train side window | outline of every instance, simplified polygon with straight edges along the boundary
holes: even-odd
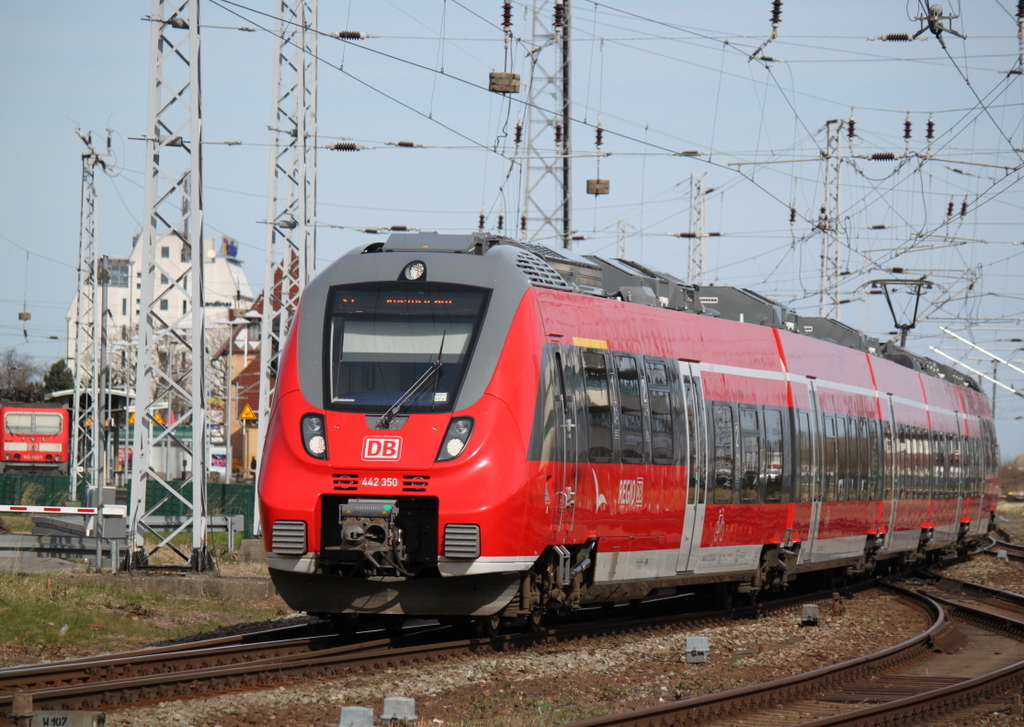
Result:
[[[714,438],[714,490],[713,499],[714,503],[732,503],[734,499],[734,470],[733,415],[732,408],[727,405],[717,404],[712,407],[713,417],[712,427]]]
[[[654,387],[664,387],[666,388],[670,386],[667,367],[663,361],[650,360],[646,360],[645,365],[648,384]]]
[[[593,462],[609,462],[613,456],[612,442],[612,416],[608,375],[605,354],[601,352],[583,351],[583,359],[586,393],[588,424],[589,460]]]
[[[910,485],[913,491],[911,497],[915,500],[920,500],[925,487],[921,480],[921,472],[924,468],[925,450],[921,440],[921,430],[916,427],[910,427]]]
[[[982,483],[983,481],[983,469],[984,465],[983,456],[983,451],[980,438],[976,435],[973,439],[974,446],[973,450],[976,464],[974,469],[975,475],[975,492],[977,496],[982,495],[983,491]]]
[[[893,448],[892,427],[891,422],[885,419],[882,423],[882,444],[884,456],[882,474],[882,497],[886,500],[890,500],[894,497],[893,484],[895,476],[895,461]]]
[[[989,468],[989,450],[987,444],[986,431],[984,427],[984,422],[982,422],[982,427],[979,433],[978,443],[979,455],[979,491],[984,492],[984,485]]]
[[[977,496],[981,494],[978,484],[978,469],[979,465],[978,460],[978,455],[977,438],[972,436],[967,438],[969,458],[968,473],[969,471],[970,492],[972,496]]]
[[[865,422],[867,429],[867,441],[869,452],[869,468],[868,477],[869,499],[878,499],[882,493],[882,489],[880,479],[880,459],[878,431],[878,421],[874,419],[870,419]]]
[[[961,495],[965,497],[973,496],[973,488],[970,471],[971,463],[970,440],[968,436],[964,435],[960,438],[959,459],[959,465],[961,489]]]
[[[950,449],[948,457],[952,487],[952,492],[957,495],[963,494],[962,481],[961,461],[962,439],[959,434],[951,435]]]
[[[915,432],[915,438],[917,446],[917,495],[918,499],[927,499],[930,494],[928,485],[930,481],[930,467],[931,461],[928,436],[925,430],[918,428]]]
[[[672,401],[667,365],[661,361],[645,360],[645,367],[647,376],[651,416],[652,444],[652,461],[659,464],[672,464],[675,460],[674,436]]]
[[[558,449],[559,422],[558,409],[561,396],[559,380],[562,355],[553,352],[554,344],[548,344],[544,348],[540,389],[535,412],[530,450],[532,458],[545,461],[555,460],[561,454]]]
[[[917,483],[918,467],[918,449],[916,428],[912,427],[906,427],[905,432],[905,436],[907,440],[907,452],[906,465],[903,472],[906,483],[904,490],[908,498],[916,499],[918,491]]]
[[[918,438],[920,451],[919,466],[919,497],[923,499],[929,498],[931,494],[931,484],[932,454],[930,438],[927,430],[923,429],[918,429]]]
[[[798,412],[796,417],[797,423],[797,455],[799,460],[797,476],[798,480],[798,498],[800,502],[811,502],[813,498],[814,470],[813,447],[813,441],[810,423],[810,412]]]
[[[896,496],[902,500],[907,494],[908,479],[907,469],[908,443],[907,436],[906,425],[896,424]]]
[[[702,460],[700,448],[703,442],[698,441],[697,422],[697,402],[694,382],[688,377],[684,377],[683,384],[687,434],[686,443],[687,448],[686,461],[688,466],[689,480],[687,491],[687,504],[703,503],[705,498],[703,483]]]
[[[975,473],[976,485],[976,489],[979,495],[983,492],[982,484],[984,480],[984,475],[986,467],[985,456],[985,449],[983,444],[982,433],[980,430],[980,421],[979,427],[975,429],[973,438],[974,442],[974,450],[976,461]]]
[[[652,459],[655,463],[664,464],[672,464],[674,460],[674,436],[673,432],[671,398],[669,391],[665,390],[651,389],[650,394],[652,441]]]
[[[872,498],[871,491],[869,474],[870,468],[869,441],[868,428],[868,421],[864,419],[857,419],[859,457],[858,458],[858,474],[860,495],[859,499],[866,500]]]
[[[952,454],[955,446],[953,434],[945,433],[942,436],[943,440],[944,456],[944,473],[946,485],[946,491],[948,496],[955,496],[956,492],[956,485],[952,465]]]
[[[783,502],[784,468],[783,424],[781,410],[766,407],[764,411],[765,452],[764,456],[765,474],[764,478],[765,486],[765,502],[776,503]]]
[[[758,414],[756,410],[747,408],[741,406],[739,410],[741,437],[741,485],[740,501],[746,503],[761,502],[760,492],[761,468],[760,446],[761,440],[758,419]]]
[[[850,496],[850,474],[849,441],[846,418],[842,416],[835,417],[836,435],[837,467],[835,500],[848,500]]]
[[[926,498],[934,495],[935,489],[935,481],[934,477],[935,465],[935,450],[931,434],[929,430],[921,429],[921,436],[922,457],[921,464],[921,482],[922,496]]]
[[[644,462],[644,436],[640,378],[636,361],[632,356],[615,355],[615,362],[618,385],[620,415],[621,456],[623,462]]]
[[[986,480],[996,475],[999,467],[997,450],[996,445],[996,439],[994,434],[992,422],[985,420],[983,424],[984,439],[982,444],[985,448],[987,461]]]
[[[938,436],[942,436],[942,479],[945,483],[946,496],[956,495],[956,482],[953,478],[953,465],[952,461],[953,447],[953,437],[948,433],[944,432]]]
[[[971,447],[971,438],[965,435],[962,440],[961,457],[961,465],[963,488],[963,492],[964,496],[974,496],[974,486],[972,469],[973,467],[973,453]]]
[[[823,499],[827,501],[834,501],[836,497],[836,487],[838,459],[836,419],[832,416],[825,416],[824,421],[824,441],[823,480]]]

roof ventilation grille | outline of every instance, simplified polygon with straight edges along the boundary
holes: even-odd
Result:
[[[572,290],[564,278],[542,259],[536,255],[526,250],[520,250],[516,257],[516,265],[530,280],[533,285],[540,287],[553,288],[563,290]]]

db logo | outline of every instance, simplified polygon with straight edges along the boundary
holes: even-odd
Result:
[[[362,453],[362,459],[367,460],[400,460],[402,438],[398,437],[372,437],[368,436],[364,438]]]

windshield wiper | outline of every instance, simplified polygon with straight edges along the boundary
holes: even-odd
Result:
[[[437,358],[411,387],[377,420],[377,429],[389,429],[393,419],[404,405],[426,385],[432,377],[439,374],[442,364],[441,358],[445,339],[446,331],[442,333],[441,343]]]

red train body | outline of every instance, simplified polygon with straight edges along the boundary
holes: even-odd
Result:
[[[710,309],[718,298],[635,264],[582,257],[496,238],[422,234],[399,236],[342,257],[310,283],[284,347],[260,473],[259,498],[270,572],[280,593],[293,608],[321,614],[364,613],[476,617],[523,620],[592,603],[634,600],[710,582],[743,593],[784,586],[801,572],[838,568],[866,572],[885,559],[916,559],[966,546],[987,532],[997,496],[995,439],[988,402],[972,382],[944,367],[890,347],[886,357],[871,353],[872,343],[846,346],[789,329],[851,331],[821,318],[807,321],[755,295],[745,323]]]
[[[3,429],[0,438],[0,472],[26,472],[30,471],[57,474],[67,474],[69,458],[70,417],[68,409],[24,404],[4,404],[0,409],[0,420]]]

